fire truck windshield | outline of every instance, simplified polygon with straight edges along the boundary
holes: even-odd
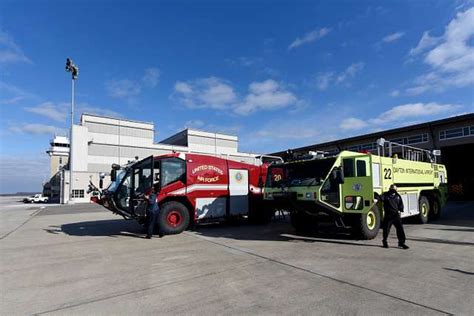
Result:
[[[269,167],[267,175],[266,187],[295,186],[304,186],[321,185],[324,180],[327,176],[336,159],[337,158],[326,158],[324,159],[312,160],[304,162],[292,163],[281,165],[276,165]]]
[[[117,189],[122,180],[126,173],[126,170],[122,169],[117,172],[116,179],[115,181],[111,182],[107,189],[108,192],[115,192]]]
[[[286,176],[286,172],[284,164],[280,166],[270,166],[267,173],[266,186],[267,187],[279,187],[283,184],[285,183]]]
[[[334,158],[324,158],[326,159],[311,160],[306,162],[287,165],[286,171],[286,175],[287,181],[286,185],[291,186],[308,186],[321,185],[324,180],[327,176],[336,159]]]

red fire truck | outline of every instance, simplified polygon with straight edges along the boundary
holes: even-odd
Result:
[[[160,208],[157,224],[162,234],[179,234],[191,225],[207,221],[217,221],[230,218],[241,217],[248,217],[250,221],[263,223],[268,222],[273,214],[266,213],[262,207],[262,189],[266,176],[268,164],[263,161],[274,159],[270,157],[260,157],[255,160],[255,164],[249,164],[202,154],[179,153],[157,156],[151,156],[140,161],[132,162],[125,166],[112,165],[111,174],[111,183],[105,190],[100,190],[91,183],[90,190],[94,195],[92,200],[102,205],[117,214],[129,219],[134,219],[143,224],[147,224],[147,201],[145,196],[150,192],[152,186],[158,187],[158,194],[157,198]]]

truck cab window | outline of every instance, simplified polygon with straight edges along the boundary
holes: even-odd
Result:
[[[367,171],[366,162],[363,160],[356,160],[357,176],[363,177],[367,176]]]
[[[135,194],[145,193],[147,189],[151,188],[152,184],[151,172],[151,168],[149,166],[148,168],[144,168],[134,169],[134,188]]]
[[[185,182],[185,163],[183,160],[175,158],[171,158],[167,159],[163,159],[161,162],[161,188],[173,182],[180,181]]]
[[[344,177],[353,177],[355,176],[354,159],[352,158],[345,158],[347,159],[343,159],[343,169]]]
[[[334,206],[338,208],[340,205],[340,193],[339,186],[340,186],[337,182],[335,177],[333,176],[332,175],[336,169],[337,167],[331,171],[331,175],[327,178],[321,188],[321,200]]]
[[[269,187],[279,187],[284,181],[286,177],[285,174],[286,173],[284,168],[282,167],[270,167],[268,170],[267,177],[267,181],[266,186]]]
[[[116,202],[118,207],[122,209],[128,210],[131,190],[131,172],[129,172],[126,176],[122,183],[123,184],[118,187],[118,190],[116,194]]]

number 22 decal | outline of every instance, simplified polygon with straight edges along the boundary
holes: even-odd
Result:
[[[392,177],[391,173],[392,173],[390,168],[384,168],[384,179],[392,179]]]

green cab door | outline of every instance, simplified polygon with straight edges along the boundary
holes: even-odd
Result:
[[[342,165],[344,177],[344,182],[341,186],[342,204],[342,211],[345,213],[363,213],[368,211],[371,207],[373,203],[373,183],[371,173],[371,155],[358,155],[360,156],[344,157],[342,160]]]

